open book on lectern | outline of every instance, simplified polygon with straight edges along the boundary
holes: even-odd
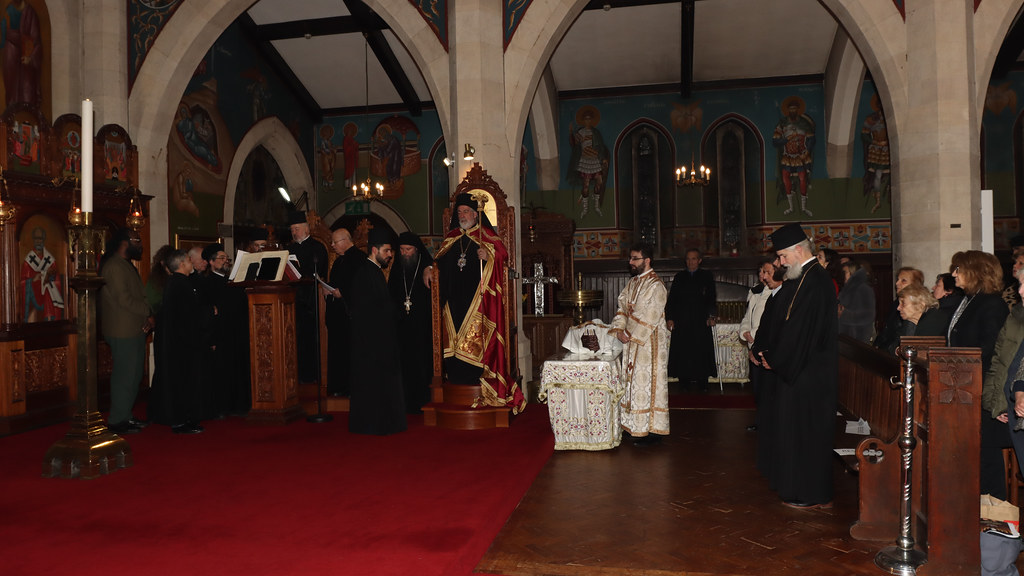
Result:
[[[258,280],[267,281],[282,281],[286,276],[290,280],[296,280],[302,277],[297,268],[297,259],[287,251],[275,251],[252,253],[238,250],[230,275],[229,280],[238,282]]]

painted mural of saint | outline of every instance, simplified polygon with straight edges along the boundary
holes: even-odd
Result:
[[[325,190],[332,190],[334,186],[334,175],[337,159],[337,152],[333,143],[334,129],[330,124],[326,124],[320,127],[319,134],[320,138],[318,152],[320,160],[321,184]]]
[[[609,162],[609,153],[600,132],[596,127],[600,120],[600,113],[594,106],[585,105],[578,110],[575,119],[577,123],[570,123],[570,140],[572,147],[567,178],[570,185],[581,185],[581,196],[579,202],[581,206],[580,219],[588,213],[589,204],[590,185],[593,181],[594,208],[598,215],[603,215],[600,208],[602,195],[604,191]]]
[[[352,122],[347,122],[343,128],[343,132],[344,136],[342,144],[344,163],[344,184],[346,188],[352,186],[354,182],[354,176],[358,163],[359,145],[355,137],[358,132],[358,126]]]
[[[24,299],[24,322],[49,321],[63,319],[64,301],[58,281],[59,275],[54,267],[56,260],[46,246],[46,231],[41,227],[35,227],[32,231],[32,247],[26,255],[22,263],[20,274],[21,287]]]
[[[388,182],[391,183],[397,182],[402,176],[402,169],[404,161],[404,146],[398,134],[395,133],[390,125],[383,124],[377,129],[375,147],[375,151],[378,157],[384,160],[385,172]]]
[[[880,208],[882,196],[889,197],[891,184],[891,167],[889,143],[885,119],[877,93],[871,99],[872,113],[868,115],[863,124],[861,132],[861,138],[864,156],[864,164],[863,191],[865,198],[873,198],[875,202],[870,213],[874,213]]]
[[[805,113],[806,105],[801,97],[791,96],[784,100],[781,106],[782,116],[773,133],[773,144],[778,148],[778,167],[780,178],[780,196],[785,195],[788,206],[783,213],[787,215],[793,212],[794,208],[793,196],[798,190],[800,195],[800,210],[808,216],[814,216],[807,206],[807,200],[813,164],[813,148],[815,140],[815,122]]]
[[[3,77],[7,106],[18,103],[33,105],[39,105],[42,101],[40,81],[43,58],[43,49],[38,16],[33,8],[23,0],[11,0],[5,8],[0,21],[0,42],[3,52]]]

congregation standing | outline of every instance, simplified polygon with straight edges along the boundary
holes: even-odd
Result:
[[[876,317],[876,289],[869,265],[853,257],[815,248],[797,223],[782,226],[770,235],[775,253],[759,263],[757,285],[750,291],[738,336],[747,348],[757,414],[749,429],[758,436],[757,467],[784,504],[796,508],[828,507],[832,500],[833,429],[838,399],[838,339],[841,334],[893,354],[904,336],[943,336],[949,346],[981,348],[983,379],[980,473],[982,492],[1007,497],[1002,449],[1024,447],[1024,438],[1015,428],[1024,415],[1024,310],[1020,278],[1024,273],[1024,242],[1015,242],[1012,280],[1004,282],[1001,262],[991,254],[975,250],[959,251],[929,289],[922,271],[907,266],[896,271],[894,298],[886,318]],[[318,381],[320,370],[312,339],[320,320],[327,326],[328,393],[350,398],[349,428],[352,433],[386,435],[406,430],[406,414],[418,413],[429,400],[432,375],[431,282],[438,281],[445,339],[444,370],[450,382],[481,386],[481,402],[522,410],[526,400],[505,369],[504,347],[496,342],[473,342],[478,327],[495,321],[494,283],[509,255],[471,197],[457,197],[452,228],[433,257],[416,234],[393,235],[384,228],[370,230],[365,252],[356,247],[349,229],[334,229],[330,245],[336,256],[331,270],[323,243],[312,238],[304,216],[293,215],[291,253],[297,257],[300,274],[324,281],[296,302],[296,333],[300,381]],[[113,356],[109,429],[120,434],[138,433],[149,421],[168,426],[177,434],[200,434],[204,421],[245,414],[250,407],[247,309],[243,291],[228,280],[232,262],[221,243],[184,251],[165,246],[157,251],[145,286],[132,262],[142,256],[137,233],[125,229],[113,234],[99,270],[106,283],[101,293],[102,330]],[[716,370],[713,336],[718,314],[715,281],[698,250],[685,251],[685,266],[668,288],[654,269],[652,245],[632,245],[628,261],[631,278],[620,295],[609,333],[623,342],[621,428],[639,446],[658,444],[670,434],[668,390],[670,378],[705,386]],[[147,418],[135,418],[134,408],[149,334],[153,335],[154,366]],[[325,298],[325,318],[315,317],[318,297]]]

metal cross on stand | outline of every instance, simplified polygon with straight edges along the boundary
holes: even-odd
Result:
[[[543,316],[545,308],[545,298],[546,284],[558,283],[557,277],[552,277],[544,276],[544,264],[539,262],[533,264],[534,274],[532,277],[524,277],[522,281],[525,284],[532,284],[534,293],[534,314],[538,316]]]

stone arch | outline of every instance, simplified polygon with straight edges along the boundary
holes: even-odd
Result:
[[[411,230],[404,218],[388,205],[382,202],[370,202],[370,212],[383,218],[396,234]],[[354,200],[350,199],[337,203],[322,216],[323,223],[329,227],[339,219],[346,214],[346,205]]]
[[[848,178],[852,172],[853,146],[861,90],[865,74],[865,66],[863,60],[845,31],[841,27],[837,32],[831,48],[825,74],[825,97],[826,169],[830,178]]]
[[[575,0],[568,2],[561,0],[534,0],[526,12],[505,52],[505,121],[506,133],[515,166],[519,165],[522,140],[529,111],[541,77],[556,47],[588,2],[584,0]]]
[[[449,83],[450,73],[449,55],[423,18],[408,0],[365,0],[366,5],[372,9],[383,19],[409,52],[422,74],[435,104],[443,134],[450,142],[450,109],[451,95]]]
[[[987,0],[979,4],[974,17],[974,63],[976,94],[979,120],[983,114],[986,95],[995,60],[1010,28],[1024,5],[1024,0]]]
[[[168,235],[166,143],[176,107],[197,65],[222,32],[253,4],[253,0],[208,0],[204,2],[184,2],[157,38],[138,74],[129,99],[131,124],[128,129],[134,136],[140,152],[139,186],[155,197],[151,203],[151,234],[158,237]],[[438,108],[444,130],[448,123],[448,63],[447,54],[415,8],[404,0],[368,0],[367,4],[384,19],[407,48],[422,71]]]
[[[907,47],[906,26],[903,18],[893,3],[868,0],[818,0],[833,15],[852,40],[875,82],[886,116],[890,121],[889,137],[894,149],[898,149],[899,126],[908,106],[908,98],[906,65]]]
[[[235,198],[236,190],[242,167],[252,151],[261,145],[268,151],[278,164],[294,199],[302,192],[309,192],[308,206],[316,206],[313,181],[301,149],[290,131],[277,117],[268,117],[253,125],[240,142],[233,157],[227,177],[224,204],[224,224],[233,224]]]
[[[128,128],[133,136],[139,151],[139,188],[154,196],[150,205],[151,236],[158,238],[169,238],[168,221],[167,174],[167,142],[177,106],[197,65],[216,40],[230,24],[252,5],[253,0],[209,0],[205,2],[184,2],[156,39],[140,69],[128,100],[131,124]]]

